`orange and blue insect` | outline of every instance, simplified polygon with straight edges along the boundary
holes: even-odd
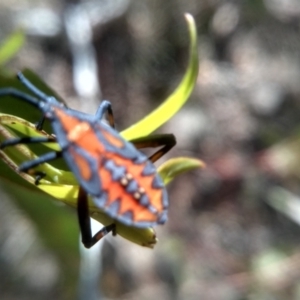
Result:
[[[113,118],[110,101],[102,101],[95,115],[90,115],[67,108],[53,97],[45,94],[32,85],[20,72],[17,78],[35,95],[32,96],[14,88],[6,88],[0,89],[0,96],[10,96],[23,100],[37,108],[43,113],[43,117],[50,121],[57,142],[62,150],[58,152],[49,152],[34,160],[28,161],[19,166],[19,171],[26,172],[38,165],[55,159],[62,156],[73,173],[83,191],[91,196],[96,206],[112,218],[130,226],[134,226],[142,228],[166,223],[167,218],[168,198],[166,190],[162,180],[157,173],[155,168],[151,161],[132,144],[121,137],[116,130],[102,121],[104,114],[108,113],[110,123],[113,127]],[[44,142],[51,141],[47,138],[32,138],[29,142],[27,137],[27,143]],[[22,138],[3,143],[2,148],[22,142]]]

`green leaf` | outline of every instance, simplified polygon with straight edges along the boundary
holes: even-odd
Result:
[[[198,68],[199,64],[198,59],[197,38],[197,34],[195,22],[193,17],[189,14],[185,14],[186,22],[187,20],[188,25],[190,40],[190,47],[188,67],[186,72],[182,80],[178,86],[172,94],[155,110],[140,121],[131,126],[122,132],[121,135],[127,140],[132,140],[144,136],[148,135],[154,131],[167,121],[174,115],[178,112],[188,99],[195,85],[198,74]]]
[[[45,153],[38,147],[44,147],[57,149],[58,145],[54,143],[53,144],[29,145],[20,145],[13,147],[9,147],[3,151],[0,151],[0,155],[5,166],[2,170],[0,165],[0,176],[6,178],[8,172],[13,174],[11,180],[18,185],[23,186],[35,191],[37,195],[45,193],[52,196],[57,200],[65,203],[73,207],[77,207],[77,201],[78,185],[72,173],[58,167],[56,161],[38,166],[36,170],[44,172],[48,175],[42,180],[37,188],[34,184],[34,177],[29,174],[19,173],[17,169],[18,165],[23,162],[38,157],[41,153]],[[161,106],[141,121],[127,129],[122,134],[128,141],[148,135],[164,123],[176,113],[184,104],[187,100],[195,84],[198,72],[197,34],[194,20],[191,15],[187,14],[185,16],[188,23],[190,38],[190,50],[188,68],[180,84]],[[27,103],[13,99],[10,96],[1,98],[4,104],[1,108],[0,121],[2,125],[0,128],[0,141],[10,138],[22,136],[47,136],[47,132],[52,132],[50,124],[46,124],[45,131],[39,132],[35,129],[33,122],[37,122],[41,116],[41,112],[34,108]],[[177,158],[167,162],[158,170],[166,183],[170,182],[174,177],[188,170],[205,166],[202,162],[196,159],[182,158]],[[116,230],[118,234],[131,241],[138,244],[149,247],[153,247],[157,240],[153,229],[149,227],[144,229],[127,226],[118,222]],[[105,225],[115,222],[110,218],[101,210],[94,205],[93,201],[89,198],[89,207],[91,216]],[[60,100],[58,96],[41,81],[38,77],[28,70],[25,70],[24,75],[35,85],[44,92],[55,97]],[[31,94],[30,92],[15,79],[0,76],[0,88],[10,86]]]
[[[2,181],[12,183],[5,186],[8,188],[12,185],[14,187],[7,190],[11,193],[15,190],[18,191],[25,188],[22,193],[22,201],[27,201],[25,194],[25,190],[30,196],[30,192],[34,195],[42,202],[44,198],[48,198],[46,201],[52,196],[54,200],[66,204],[75,208],[77,207],[78,183],[71,172],[58,169],[47,163],[37,166],[34,170],[46,173],[46,177],[42,180],[38,186],[34,185],[35,177],[25,173],[18,172],[18,166],[23,162],[34,159],[38,157],[27,145],[18,145],[13,147],[8,147],[0,152],[0,177]],[[112,219],[105,213],[95,205],[91,198],[89,200],[89,209],[91,217],[105,225],[116,224],[116,233],[126,239],[139,245],[151,248],[153,248],[157,241],[155,233],[152,227],[144,228],[137,228],[125,225]],[[40,132],[36,130],[34,125],[15,116],[0,114],[0,142],[16,137],[21,133],[27,136],[47,136],[45,132]],[[47,146],[51,145],[53,151],[59,146],[55,143],[47,144]],[[18,133],[15,136],[13,130]],[[41,210],[41,216],[45,213]]]
[[[203,168],[205,167],[205,163],[200,160],[191,158],[183,157],[178,157],[169,160],[162,164],[158,169],[158,173],[159,173],[163,180],[165,185],[169,183],[177,176],[185,172],[198,168]]]
[[[4,41],[0,47],[0,65],[3,65],[16,55],[16,53],[20,50],[24,43],[25,39],[25,37],[23,31],[19,30],[12,34]]]
[[[50,150],[59,151],[60,149],[57,143],[49,143],[43,148],[43,144],[21,145],[6,148],[0,152],[0,156],[4,162],[17,172],[18,165],[26,161],[35,159],[40,155]],[[0,142],[9,139],[22,136],[41,137],[49,136],[43,131],[37,131],[33,124],[17,117],[0,113]],[[50,164],[46,163],[38,166],[34,170],[43,172],[48,175],[44,178],[50,183],[56,183],[77,185],[77,182],[71,172],[60,169],[56,167],[59,163],[59,160]],[[27,181],[33,183],[35,181],[34,177],[24,173],[18,173]],[[0,169],[0,176],[5,177],[6,173]],[[60,160],[61,164],[64,160]]]

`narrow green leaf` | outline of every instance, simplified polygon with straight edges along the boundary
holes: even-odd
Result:
[[[41,131],[37,130],[35,125],[23,119],[13,115],[6,114],[0,113],[0,122],[4,127],[8,128],[14,132],[16,132],[18,137],[22,136],[31,137],[49,137],[51,136],[44,131],[44,130]],[[47,150],[58,151],[61,149],[57,143],[42,143],[40,144],[45,144],[45,146],[50,149]]]
[[[24,173],[20,173],[16,170],[20,164],[26,161],[35,159],[40,155],[50,150],[59,151],[60,149],[57,143],[49,143],[42,149],[40,148],[44,145],[35,144],[31,145],[20,145],[12,147],[6,147],[4,150],[0,151],[0,158],[16,172],[27,181],[33,183],[35,181],[34,177]],[[22,136],[42,137],[49,136],[43,131],[37,131],[33,124],[17,117],[0,113],[0,142],[9,139]],[[36,171],[44,172],[47,175],[44,179],[50,183],[70,184],[75,185],[78,184],[71,172],[57,168],[58,161],[55,165],[46,163],[40,165],[35,168]],[[6,172],[0,169],[0,176],[6,177]]]
[[[123,135],[128,141],[137,138],[148,135],[164,123],[176,113],[184,104],[187,100],[195,84],[198,73],[197,34],[194,19],[190,14],[185,15],[189,27],[190,43],[190,50],[188,68],[180,84],[161,106],[141,121],[124,131]],[[37,169],[47,174],[46,180],[43,179],[38,187],[34,186],[34,177],[24,173],[20,174],[35,190],[43,191],[60,201],[76,208],[78,186],[74,178],[71,173],[54,167],[55,161],[53,165],[46,164],[40,165]],[[33,124],[25,121],[21,121],[17,117],[11,116],[8,118],[16,118],[13,120],[3,118],[1,122],[3,127],[3,136],[0,130],[0,141],[14,136],[42,136],[47,134],[44,132],[37,132]],[[42,145],[21,145],[16,147],[10,147],[4,151],[0,151],[4,163],[12,170],[17,171],[17,166],[22,162],[37,157],[38,153],[35,148]],[[187,158],[177,158],[167,162],[158,170],[166,183],[170,182],[177,175],[194,168],[203,167],[204,165],[201,161]],[[117,222],[117,233],[127,239],[138,244],[149,247],[153,247],[156,242],[155,231],[151,228],[143,229],[127,226]],[[24,108],[29,104],[25,103],[20,110],[20,102],[11,101],[10,97],[6,97],[7,101],[3,108],[2,112],[9,113],[15,112],[15,115],[22,117],[31,122],[36,122],[39,118],[39,112],[31,108],[28,110]],[[105,225],[111,224],[113,221],[90,200],[89,205],[91,216]],[[11,86],[25,90],[16,80],[12,82],[14,84],[8,84],[11,79],[0,78],[0,86]],[[29,118],[22,115],[27,111],[34,112]],[[44,146],[56,148],[57,144],[48,144]],[[26,73],[25,75],[35,84],[35,83]]]
[[[192,170],[196,168],[201,168],[205,167],[205,163],[200,160],[191,158],[183,157],[179,157],[168,160],[164,163],[158,168],[158,172],[162,178],[164,182],[165,185],[169,183],[177,176],[185,172]]]
[[[188,67],[186,72],[182,80],[178,86],[172,94],[167,98],[165,102],[161,104],[158,108],[141,120],[128,128],[121,133],[124,138],[128,140],[136,139],[137,138],[148,135],[158,128],[167,121],[175,114],[176,114],[185,103],[190,95],[195,85],[198,73],[198,66],[199,64],[198,59],[197,38],[197,34],[195,22],[193,17],[189,14],[185,14],[186,22],[187,20],[188,25],[190,40],[190,47]]]
[[[3,65],[16,55],[16,53],[20,50],[24,43],[25,39],[25,37],[23,31],[19,30],[17,30],[12,34],[4,41],[0,47],[0,65]]]
[[[35,184],[35,177],[29,174],[18,172],[18,166],[23,162],[34,159],[38,157],[27,145],[18,145],[13,147],[8,147],[0,151],[0,179],[11,184],[6,184],[8,191],[25,189],[30,196],[30,192],[42,201],[48,197],[52,196],[55,200],[76,208],[77,206],[78,184],[72,173],[58,169],[47,163],[41,164],[34,169],[37,171],[45,172],[46,176],[37,187]],[[151,248],[157,243],[155,232],[152,227],[144,228],[137,228],[125,225],[112,219],[100,209],[95,206],[94,202],[90,198],[89,207],[91,217],[106,225],[116,223],[116,233],[126,239],[139,245]],[[35,129],[34,125],[15,116],[0,114],[0,142],[17,136],[21,133],[27,136],[45,136],[46,132],[40,132]],[[58,144],[47,144],[47,146],[51,145],[55,150]],[[22,201],[27,201],[24,192],[23,193]],[[10,130],[14,130],[18,135],[14,135]],[[41,216],[45,213],[41,210]],[[8,187],[13,186],[15,187],[12,189]],[[45,193],[49,195],[46,198]]]

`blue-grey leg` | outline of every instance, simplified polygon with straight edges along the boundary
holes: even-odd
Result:
[[[19,171],[24,172],[26,172],[31,169],[39,165],[56,159],[62,156],[62,151],[57,152],[55,151],[51,152],[49,152],[41,156],[36,159],[29,161],[24,162],[24,163],[19,166]]]
[[[99,106],[96,112],[95,117],[96,120],[101,120],[103,117],[105,113],[107,113],[109,125],[113,128],[115,128],[114,119],[112,108],[112,106],[110,102],[106,100],[103,100]]]
[[[10,139],[5,141],[0,144],[0,149],[3,149],[7,147],[16,145],[21,144],[44,143],[49,142],[56,142],[56,139],[52,137],[21,137],[23,138],[18,138]],[[46,162],[57,158],[61,156],[61,151],[57,152],[50,152],[42,156],[35,160],[29,161],[22,164],[19,168],[20,171],[25,172],[26,172],[33,167]],[[41,179],[42,179],[46,176],[46,172],[36,171],[31,175],[35,175],[35,184],[38,185]]]
[[[3,149],[9,146],[12,146],[20,144],[26,144],[41,143],[56,142],[56,139],[52,137],[23,137],[21,138],[16,138],[10,139],[3,141],[0,145],[0,149]]]

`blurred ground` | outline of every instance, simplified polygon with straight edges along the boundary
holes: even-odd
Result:
[[[160,241],[154,250],[145,249],[120,239],[108,238],[103,247],[102,273],[98,283],[103,299],[132,299],[271,300],[300,299],[300,244],[298,239],[300,232],[299,168],[300,156],[299,123],[300,103],[300,3],[295,0],[251,0],[247,1],[191,0],[171,0],[50,1],[14,1],[2,0],[0,6],[0,40],[22,25],[27,35],[27,43],[9,66],[13,72],[27,66],[35,71],[73,107],[91,113],[95,111],[100,99],[109,99],[113,105],[118,127],[122,129],[138,120],[158,105],[169,94],[179,81],[186,67],[188,38],[183,13],[190,12],[196,19],[199,35],[200,71],[196,88],[187,104],[161,131],[175,133],[179,144],[167,156],[190,156],[205,160],[208,168],[184,175],[169,186],[171,203],[168,224],[156,230]],[[0,299],[70,299],[76,295],[78,282],[63,278],[61,263],[43,243],[35,232],[38,225],[21,213],[14,202],[6,196],[1,196],[0,213]],[[14,234],[12,229],[31,231],[25,268],[22,254],[6,252],[10,234]],[[89,70],[97,70],[99,87]],[[14,248],[26,241],[15,240]],[[96,57],[96,64],[87,57]],[[44,268],[37,268],[37,260]]]

